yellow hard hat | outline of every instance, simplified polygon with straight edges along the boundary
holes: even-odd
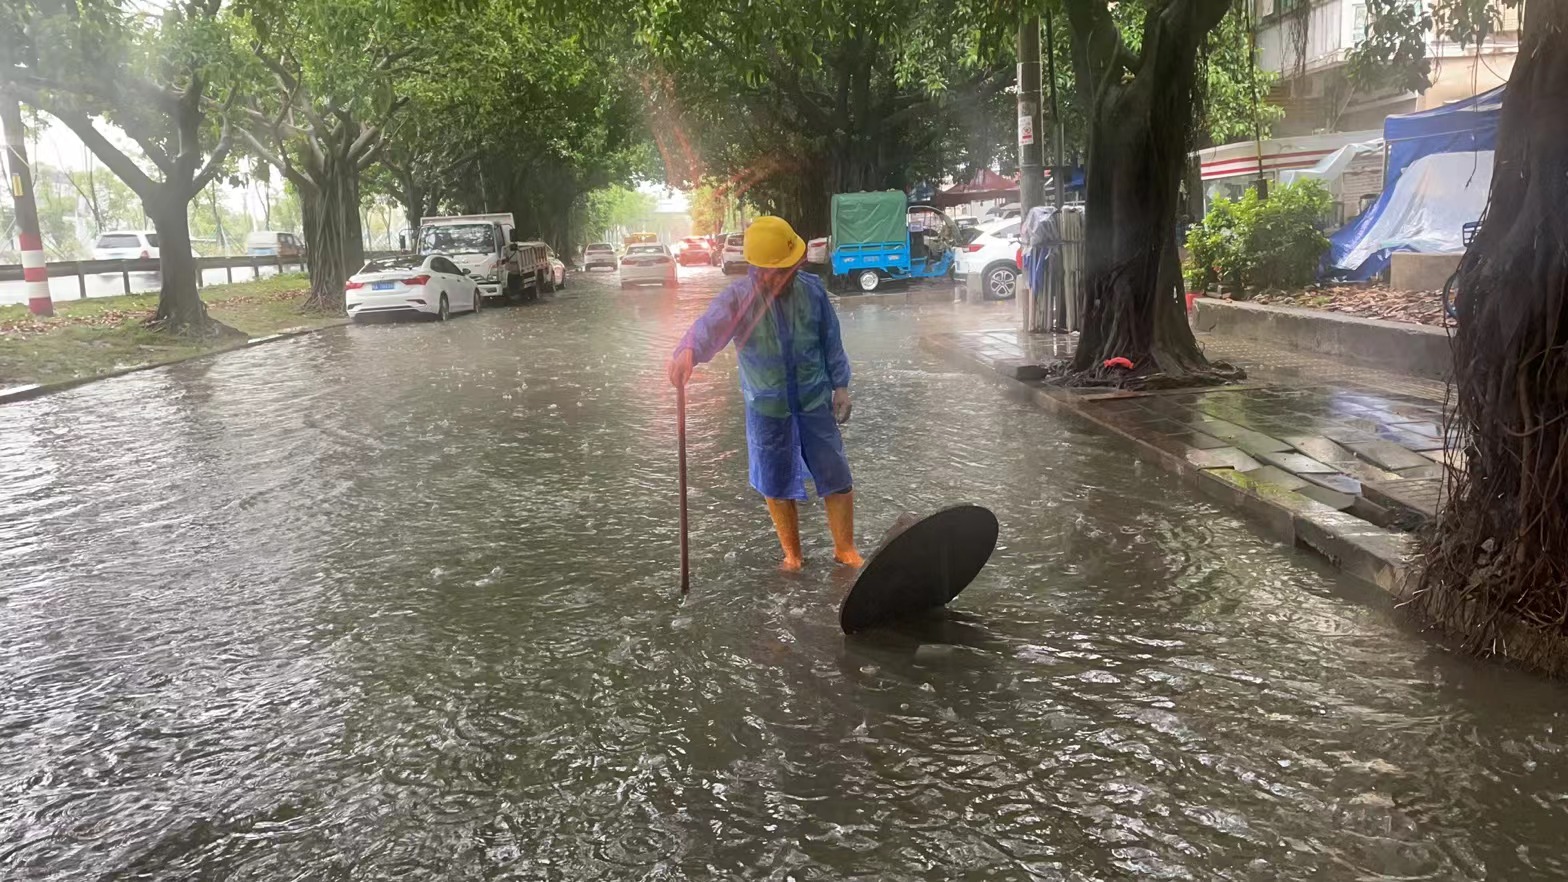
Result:
[[[795,266],[804,256],[807,246],[786,221],[776,216],[761,216],[750,224],[744,234],[743,254],[749,264],[763,268],[786,268]]]

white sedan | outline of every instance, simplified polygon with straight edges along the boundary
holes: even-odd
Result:
[[[640,244],[630,246],[620,262],[620,280],[622,288],[637,284],[659,284],[667,288],[677,287],[677,274],[675,260],[668,248],[662,244]]]
[[[409,254],[368,261],[362,269],[345,283],[346,310],[352,320],[374,315],[426,315],[444,321],[454,312],[478,312],[482,306],[482,296],[477,282],[442,254]]]
[[[552,269],[554,287],[558,289],[566,286],[566,265],[555,253],[552,248],[546,247],[547,259]]]

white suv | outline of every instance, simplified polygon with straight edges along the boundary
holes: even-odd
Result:
[[[962,283],[971,275],[979,275],[984,296],[989,300],[1009,300],[1015,295],[1015,283],[1019,273],[1017,265],[1018,238],[1022,223],[1017,217],[1010,219],[992,220],[980,226],[978,235],[958,251],[955,263],[955,278]]]
[[[109,231],[101,234],[94,245],[93,252],[93,260],[118,260],[159,259],[160,255],[157,233],[152,231]]]
[[[726,236],[722,252],[721,263],[722,272],[727,275],[739,271],[744,272],[746,265],[743,248],[744,240],[744,235],[739,233],[733,233]]]

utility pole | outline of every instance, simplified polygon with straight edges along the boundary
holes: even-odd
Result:
[[[34,315],[53,316],[53,308],[31,173],[28,166],[20,104],[10,89],[0,87],[0,128],[4,129],[10,185],[16,211],[19,244],[29,308]]]
[[[1244,4],[1245,24],[1248,34],[1248,76],[1250,88],[1257,167],[1256,189],[1259,198],[1265,201],[1268,197],[1268,181],[1264,168],[1264,157],[1263,152],[1256,65],[1257,54],[1255,22],[1252,17],[1252,4]]]
[[[1044,201],[1043,150],[1039,135],[1041,128],[1041,93],[1040,20],[1038,14],[1026,11],[1020,23],[1017,40],[1018,74],[1017,90],[1020,199],[1021,216],[1026,217],[1032,208],[1042,205]]]
[[[1060,111],[1058,100],[1056,71],[1054,61],[1054,14],[1048,12],[1046,18],[1046,42],[1045,53],[1047,61],[1047,74],[1050,92],[1052,127],[1053,157],[1052,161],[1053,199],[1055,208],[1059,211],[1065,206],[1065,189],[1068,172],[1064,162],[1065,140],[1065,130]]]

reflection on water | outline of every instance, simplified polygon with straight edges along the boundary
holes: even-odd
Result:
[[[867,544],[901,512],[972,500],[995,509],[1004,531],[991,565],[946,615],[848,639],[838,633],[836,605],[851,577],[835,569],[820,509],[805,512],[808,572],[783,576],[765,510],[747,488],[732,356],[699,374],[691,395],[694,595],[677,602],[672,401],[661,360],[721,277],[704,271],[680,295],[616,291],[582,275],[556,302],[450,322],[351,328],[115,380],[0,410],[0,877],[210,879],[585,878],[1552,879],[1568,870],[1559,687],[1447,655],[1389,611],[1386,601],[1255,535],[1099,434],[1009,401],[985,380],[941,367],[915,346],[918,335],[959,324],[1004,324],[1007,315],[900,295],[845,303],[842,323],[856,368],[856,419],[847,432]]]

